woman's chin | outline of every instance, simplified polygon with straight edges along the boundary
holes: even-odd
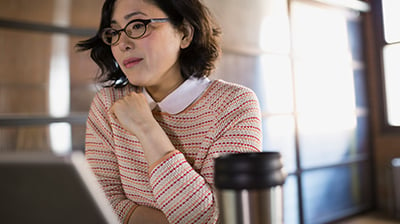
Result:
[[[142,80],[136,77],[132,76],[127,76],[128,79],[130,84],[136,86],[146,86],[146,83],[148,83],[144,80]]]

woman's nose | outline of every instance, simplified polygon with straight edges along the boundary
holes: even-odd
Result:
[[[127,36],[125,32],[121,32],[121,34],[120,38],[118,42],[118,45],[121,51],[124,51],[129,50],[134,48],[134,43],[133,39]]]

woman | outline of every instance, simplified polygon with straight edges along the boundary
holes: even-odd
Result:
[[[198,0],[177,1],[173,0],[106,0],[103,7],[100,27],[96,36],[77,45],[80,50],[91,50],[91,58],[101,67],[100,81],[109,85],[97,93],[92,103],[87,122],[86,145],[86,157],[122,223],[216,223],[218,219],[218,210],[213,179],[213,159],[225,153],[254,152],[261,150],[261,122],[259,105],[255,94],[245,87],[220,80],[211,80],[207,78],[213,70],[220,52],[219,39],[220,33],[207,8]]]

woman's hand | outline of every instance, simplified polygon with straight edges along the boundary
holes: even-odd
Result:
[[[169,223],[164,213],[159,210],[152,208],[144,206],[140,206],[135,209],[135,210],[130,218],[128,223],[131,224],[167,224]]]
[[[160,159],[168,153],[175,149],[168,137],[155,119],[143,93],[132,92],[115,102],[110,111],[119,123],[132,134],[136,136],[142,145],[145,157],[150,165]]]
[[[111,112],[116,119],[126,129],[131,133],[137,136],[139,136],[144,133],[148,129],[151,124],[157,123],[153,117],[151,110],[149,106],[143,93],[131,92],[131,93],[118,100],[114,104],[111,108]]]

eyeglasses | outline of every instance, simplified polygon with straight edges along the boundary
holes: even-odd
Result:
[[[136,39],[140,38],[146,33],[147,29],[147,25],[153,22],[166,22],[170,19],[166,18],[156,18],[154,19],[143,20],[141,19],[136,19],[131,21],[122,29],[107,28],[103,29],[101,33],[101,37],[104,43],[108,45],[113,45],[117,44],[120,38],[122,30],[129,38]]]

